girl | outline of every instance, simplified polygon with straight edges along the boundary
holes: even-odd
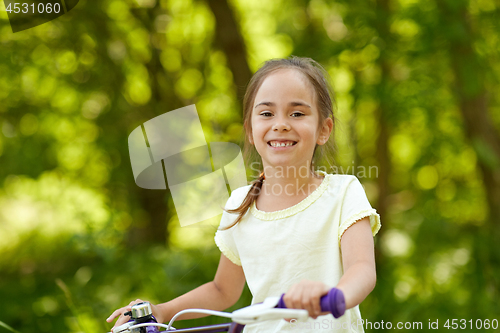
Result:
[[[244,99],[245,154],[254,146],[262,161],[263,169],[258,179],[251,184],[233,191],[226,205],[215,241],[222,253],[215,279],[169,302],[153,306],[153,313],[159,322],[166,322],[178,311],[188,308],[227,309],[239,299],[246,281],[253,296],[252,304],[262,302],[266,297],[284,295],[286,307],[307,309],[311,317],[308,323],[289,322],[282,320],[269,321],[246,326],[245,332],[271,332],[296,331],[299,327],[301,332],[364,332],[358,306],[374,288],[376,280],[373,237],[380,227],[380,217],[372,208],[358,179],[350,175],[334,175],[314,170],[313,161],[321,156],[321,148],[330,144],[329,139],[334,127],[333,109],[335,105],[324,69],[310,58],[292,58],[267,61],[250,80]],[[334,286],[345,296],[346,313],[338,319],[321,311],[318,300]],[[137,300],[114,312],[107,320],[109,322],[120,315],[115,327],[128,320],[122,314],[130,310],[130,306],[142,300]],[[204,315],[184,315],[181,319],[197,318]]]

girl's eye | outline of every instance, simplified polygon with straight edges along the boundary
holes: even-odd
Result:
[[[303,113],[299,112],[295,112],[291,115],[294,117],[300,117],[304,115]]]
[[[268,111],[265,111],[260,114],[262,116],[269,117],[267,116],[272,116],[272,113]]]

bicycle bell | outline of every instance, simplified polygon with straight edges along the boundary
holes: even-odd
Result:
[[[151,306],[149,302],[143,302],[135,304],[131,307],[131,311],[130,311],[132,319],[140,319],[146,317],[150,318],[152,314],[152,310]]]
[[[133,326],[137,324],[148,323],[158,323],[152,314],[152,308],[149,302],[142,302],[136,304],[131,307],[131,311],[124,313],[125,316],[130,316],[131,320],[123,325],[116,327],[113,331],[113,333],[159,333],[158,327],[154,326],[141,327],[133,328]]]

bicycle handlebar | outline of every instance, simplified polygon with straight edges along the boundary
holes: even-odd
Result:
[[[169,333],[172,328],[172,324],[176,317],[185,312],[193,312],[206,313],[231,318],[234,323],[225,325],[217,329],[229,329],[230,332],[240,332],[244,325],[265,320],[287,318],[296,318],[300,320],[305,320],[308,316],[307,310],[301,309],[287,309],[282,294],[281,297],[269,297],[262,303],[255,304],[235,311],[231,314],[218,311],[214,311],[203,309],[194,309],[184,310],[176,314],[172,319],[168,325],[158,324],[152,314],[150,303],[146,302],[135,304],[129,314],[132,316],[132,320],[115,328],[113,332],[119,333],[132,332],[137,332],[134,328],[145,327],[139,332],[158,333],[158,327],[165,327]],[[345,299],[342,291],[336,288],[332,288],[328,293],[320,298],[320,304],[322,312],[330,312],[337,319],[345,313]],[[228,330],[220,330],[214,331],[214,326],[208,326],[204,327],[199,327],[199,332],[220,332]],[[185,330],[179,330],[179,332],[195,332],[190,329]]]
[[[336,318],[338,318],[344,314],[346,309],[345,303],[345,299],[342,291],[336,288],[332,288],[328,293],[320,298],[320,304],[322,312],[330,312]],[[282,294],[280,299],[276,308],[287,308],[283,299],[284,294]]]

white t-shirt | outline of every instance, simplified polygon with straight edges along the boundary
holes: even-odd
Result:
[[[279,296],[287,291],[293,285],[304,279],[324,282],[327,286],[335,287],[343,274],[340,246],[340,239],[345,230],[361,218],[369,217],[373,235],[377,233],[381,225],[379,215],[371,206],[359,181],[354,175],[333,175],[318,171],[325,176],[316,190],[296,205],[279,211],[265,212],[257,209],[254,202],[241,221],[229,230],[217,230],[215,237],[215,242],[224,255],[235,264],[242,266],[248,286],[253,296],[252,304],[262,302],[266,297]],[[245,326],[244,333],[257,332],[264,333],[273,332],[363,332],[359,307],[348,309],[342,317],[335,319],[331,314],[302,322],[289,323],[284,320],[274,320]],[[234,209],[240,206],[250,188],[250,185],[234,190],[226,204],[225,209]],[[239,215],[223,212],[219,229],[232,224]]]

